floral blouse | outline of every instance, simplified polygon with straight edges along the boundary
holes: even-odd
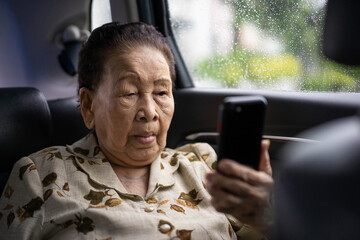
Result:
[[[210,204],[210,197],[205,188],[205,174],[213,169],[216,159],[215,151],[207,144],[201,143],[187,145],[176,150],[165,149],[151,165],[148,189],[145,197],[129,194],[121,183],[99,147],[94,134],[90,134],[84,138],[66,147],[60,146],[50,147],[23,158],[16,163],[0,200],[0,239],[238,239],[263,239],[262,235],[258,234],[248,226],[237,222],[216,211]]]

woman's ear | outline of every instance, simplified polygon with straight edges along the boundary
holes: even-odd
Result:
[[[93,107],[94,92],[88,88],[82,87],[79,91],[79,96],[81,111],[82,116],[85,124],[88,129],[93,129],[95,126],[94,116]]]

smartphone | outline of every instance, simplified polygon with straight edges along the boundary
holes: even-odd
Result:
[[[219,110],[219,115],[218,130],[219,134],[218,143],[218,161],[224,158],[232,159],[240,163],[251,167],[258,170],[261,148],[261,141],[262,139],[264,122],[266,111],[267,102],[265,98],[261,96],[243,96],[239,97],[229,97],[225,98]]]

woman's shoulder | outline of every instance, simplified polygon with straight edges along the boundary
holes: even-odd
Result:
[[[73,161],[68,161],[71,155],[67,150],[67,146],[51,146],[40,150],[27,156],[25,156],[18,160],[15,164],[12,171],[14,173],[19,172],[24,175],[31,172],[36,169],[36,173],[40,179],[44,179],[47,175],[56,173],[58,176],[62,175],[66,176],[66,169],[68,169],[67,165],[71,165]],[[63,172],[65,174],[59,174]]]
[[[49,160],[54,158],[58,158],[62,159],[63,158],[62,154],[66,152],[66,146],[50,146],[33,153],[26,157],[36,161],[38,159],[45,159]]]
[[[20,169],[25,169],[24,165],[28,168],[32,167],[34,169],[36,168],[40,175],[43,171],[48,172],[54,169],[59,170],[63,168],[67,165],[72,165],[73,161],[68,160],[74,160],[78,158],[81,160],[80,158],[86,159],[86,156],[90,151],[90,148],[97,144],[92,141],[89,136],[83,138],[70,145],[62,146],[50,146],[33,153],[18,160],[14,165],[13,169],[19,168]]]
[[[79,155],[86,156],[95,149],[95,152],[98,146],[94,136],[91,133],[78,140],[70,145],[62,146],[50,146],[33,153],[28,156],[28,158],[29,158],[36,161],[38,159],[45,160],[43,159],[49,160],[58,159],[65,160],[70,156]]]

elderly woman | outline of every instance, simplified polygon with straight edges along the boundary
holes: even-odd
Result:
[[[0,202],[0,238],[9,239],[223,239],[262,239],[270,223],[267,216],[269,194],[272,183],[271,170],[267,153],[268,143],[263,141],[260,168],[259,172],[226,159],[218,166],[222,173],[214,173],[211,168],[216,160],[216,154],[209,145],[202,143],[187,145],[174,150],[165,148],[167,132],[174,112],[172,89],[175,78],[173,55],[165,38],[152,27],[142,23],[125,24],[111,23],[94,30],[80,52],[79,71],[79,92],[81,111],[86,126],[93,131],[87,136],[71,145],[50,147],[19,160],[14,167]]]

